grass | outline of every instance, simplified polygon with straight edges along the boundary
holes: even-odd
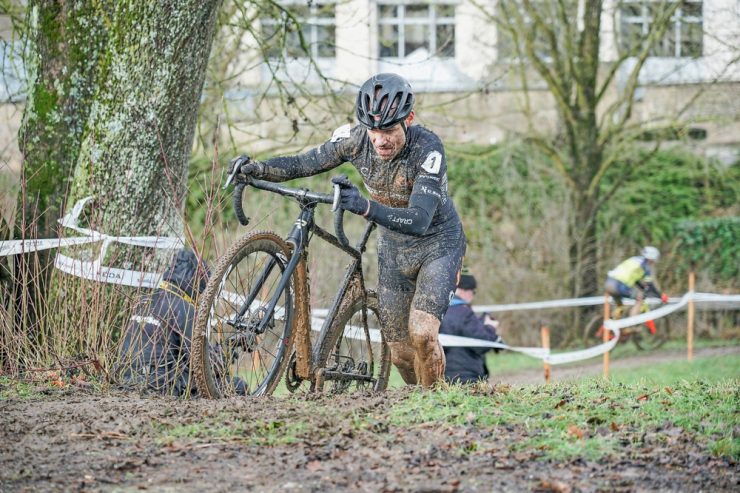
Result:
[[[738,378],[740,374],[740,355],[728,355],[709,358],[698,358],[691,362],[685,360],[638,367],[637,368],[614,370],[610,375],[610,379],[615,382],[628,383],[644,382],[657,385],[671,385],[677,382],[694,380],[711,383],[717,382],[728,379]]]
[[[0,378],[0,401],[10,399],[10,398],[23,399],[38,397],[42,395],[37,389],[37,386],[30,382],[11,379],[2,375]]]
[[[522,354],[511,351],[504,351],[497,354],[490,352],[487,355],[487,362],[488,366],[494,374],[512,373],[523,370],[542,368],[542,361]],[[618,344],[610,353],[612,359],[624,358],[634,356],[643,356],[650,353],[645,351],[637,349],[633,342],[627,342]],[[699,349],[711,347],[720,347],[737,345],[737,341],[728,340],[700,339],[695,341],[694,348]],[[672,340],[667,342],[658,351],[667,350],[681,350],[686,351],[686,340]],[[563,352],[568,351],[555,348],[553,352]],[[599,361],[595,358],[588,361]],[[575,365],[566,365],[563,367],[573,366]]]
[[[740,459],[740,441],[730,438],[737,423],[738,395],[738,380],[724,380],[711,384],[698,381],[680,381],[673,387],[639,384],[628,384],[592,379],[576,383],[518,388],[507,388],[491,394],[471,392],[470,388],[454,386],[443,392],[416,392],[391,411],[391,424],[405,428],[432,422],[456,426],[466,426],[489,431],[492,436],[513,431],[522,435],[510,445],[513,452],[525,452],[548,459],[564,460],[580,457],[595,460],[617,453],[622,446],[630,444],[639,447],[651,442],[663,442],[670,439],[674,429],[687,434],[715,454]],[[489,442],[472,445],[475,450],[485,450]]]
[[[232,418],[224,413],[214,418],[205,418],[201,421],[192,423],[160,422],[153,426],[159,444],[168,445],[179,439],[183,439],[195,441],[233,441],[248,445],[270,446],[285,445],[298,442],[301,434],[307,427],[303,422],[296,420],[271,419],[265,420],[253,419],[245,420]]]
[[[463,428],[473,433],[461,443],[458,452],[462,455],[474,453],[500,453],[502,445],[512,453],[532,458],[567,460],[581,457],[590,460],[618,459],[620,455],[647,453],[670,442],[696,444],[707,453],[737,461],[740,457],[740,442],[735,431],[740,421],[740,355],[717,357],[657,364],[613,373],[611,379],[591,378],[557,384],[520,387],[500,385],[493,389],[486,386],[445,386],[435,391],[411,391],[392,406],[382,406],[370,412],[352,407],[335,408],[326,401],[307,400],[300,394],[285,398],[284,412],[243,417],[232,413],[204,416],[196,421],[160,421],[152,424],[152,435],[162,446],[178,442],[236,442],[247,445],[276,446],[297,443],[311,435],[338,432],[329,423],[360,433],[393,435],[398,430],[427,432],[430,424],[442,431]],[[36,384],[0,377],[0,399],[19,398],[37,398],[47,393]]]

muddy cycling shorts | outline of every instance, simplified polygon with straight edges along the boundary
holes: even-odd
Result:
[[[612,278],[608,277],[605,283],[605,289],[615,300],[619,304],[621,304],[622,298],[629,298],[636,299],[641,292],[635,287],[631,288],[622,282]]]
[[[378,240],[379,278],[378,294],[379,300],[379,316],[386,342],[401,342],[409,339],[409,316],[411,310],[419,310],[431,314],[441,321],[453,296],[466,247],[465,237],[461,227],[445,234],[438,234],[431,238],[415,238],[411,239],[407,236],[400,240],[399,235],[381,233]]]

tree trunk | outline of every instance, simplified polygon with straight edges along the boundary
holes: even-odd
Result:
[[[29,43],[32,47],[31,54],[25,60],[31,86],[27,95],[22,124],[19,133],[19,145],[23,158],[21,182],[22,187],[17,202],[14,238],[41,238],[56,237],[58,229],[57,220],[61,217],[71,177],[78,155],[96,85],[99,55],[104,45],[105,35],[95,8],[82,2],[44,2],[31,0],[27,11]],[[46,251],[35,254],[14,256],[14,278],[15,322],[17,330],[35,332],[46,304],[44,298],[51,269],[52,253]]]
[[[94,196],[83,224],[104,233],[118,236],[171,235],[181,233],[188,165],[197,117],[198,106],[221,0],[120,0],[97,2],[76,2],[83,7],[70,6],[65,2],[31,6],[31,14],[39,17],[38,41],[41,76],[34,79],[21,138],[24,148],[24,176],[37,176],[38,192],[28,193],[23,203],[31,203],[31,198],[40,196],[40,212],[54,204],[54,212],[45,215],[45,224],[50,226],[61,213],[65,191],[68,205],[85,196]],[[39,349],[38,354],[52,354],[57,358],[74,351],[101,348],[111,342],[110,312],[120,306],[115,299],[125,299],[132,294],[120,289],[109,289],[60,274],[60,282],[54,282],[44,302],[55,320],[44,320],[44,346],[50,350]],[[139,246],[123,251],[109,248],[109,254],[122,267],[121,255],[127,255],[128,268],[148,270],[153,255]],[[68,76],[71,89],[61,95],[49,90],[67,87],[55,80]],[[90,45],[87,37],[93,34],[96,42]]]
[[[145,2],[116,2],[111,18],[109,41],[103,67],[105,76],[99,85],[77,165],[72,191],[74,200],[91,194],[94,198],[96,214],[92,225],[111,235],[150,235],[179,233],[182,229],[181,218],[186,188],[187,166],[192,146],[199,102],[220,0],[168,2],[150,0]]]

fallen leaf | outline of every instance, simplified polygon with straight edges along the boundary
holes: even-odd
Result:
[[[615,432],[619,431],[619,427],[615,422],[611,422],[610,425],[610,429],[614,432]]]
[[[669,387],[665,387],[664,391],[665,390],[669,395],[672,395],[673,394],[673,390]]]
[[[584,435],[584,432],[577,426],[573,424],[572,424],[568,426],[567,430],[569,435],[576,437],[578,439],[583,439]]]
[[[320,461],[316,460],[311,460],[313,461],[309,461],[306,465],[306,469],[307,469],[312,472],[315,472],[320,470],[324,468],[323,467]]]
[[[561,481],[557,480],[542,480],[539,489],[549,491],[560,493],[569,493],[573,490],[570,486]]]
[[[647,401],[649,397],[649,394],[644,394],[640,396],[637,399],[638,403],[640,401]]]

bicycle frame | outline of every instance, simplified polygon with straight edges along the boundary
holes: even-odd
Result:
[[[321,329],[318,341],[328,331],[337,314],[343,298],[354,283],[358,283],[364,294],[365,292],[361,258],[375,223],[368,222],[361,238],[356,247],[342,244],[338,237],[330,233],[315,223],[315,208],[320,203],[332,203],[332,196],[310,192],[304,189],[292,189],[268,182],[254,180],[250,184],[256,188],[269,191],[293,198],[299,203],[301,210],[285,240],[293,248],[275,292],[266,309],[267,313],[272,313],[285,289],[289,286],[291,277],[295,274],[294,296],[295,306],[291,340],[296,352],[296,364],[295,373],[300,379],[313,381],[319,361],[318,347],[312,350],[310,334],[311,328],[309,290],[307,270],[307,249],[313,232],[323,240],[350,255],[352,259],[346,270]],[[232,325],[236,326],[252,304],[272,269],[276,266],[278,260],[272,258],[264,267],[255,284],[239,309]],[[254,332],[263,334],[271,317],[264,317]],[[363,322],[367,324],[365,316]]]

